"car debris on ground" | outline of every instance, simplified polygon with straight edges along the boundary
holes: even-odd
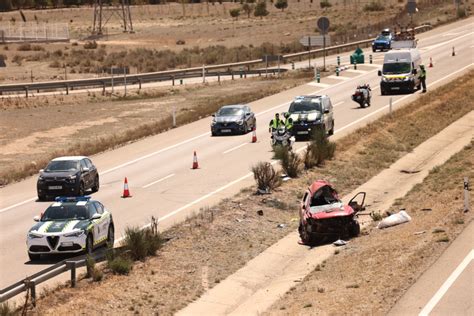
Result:
[[[385,218],[378,224],[377,228],[381,229],[401,224],[407,222],[411,221],[411,218],[405,210],[402,210],[397,213],[391,215]]]

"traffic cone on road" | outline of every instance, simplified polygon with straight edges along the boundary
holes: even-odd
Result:
[[[432,68],[433,66],[432,58],[430,56],[430,62],[429,67]]]
[[[192,168],[193,169],[198,169],[199,167],[197,158],[196,151],[194,151],[193,161]]]
[[[131,197],[131,195],[129,190],[127,177],[125,177],[124,182],[124,188],[122,198],[126,198]]]
[[[252,143],[256,143],[257,141],[256,130],[255,126],[253,129],[252,136]]]

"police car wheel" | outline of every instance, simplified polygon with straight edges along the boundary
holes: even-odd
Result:
[[[46,200],[46,196],[44,195],[38,195],[38,201],[45,201]]]
[[[39,254],[34,254],[28,253],[28,258],[29,256],[30,261],[36,261],[40,259],[41,255]]]
[[[91,255],[93,251],[93,239],[91,234],[90,233],[87,237],[86,242],[86,248],[85,250],[87,255]]]
[[[113,248],[114,244],[114,229],[113,225],[110,225],[108,230],[107,243],[107,248]]]
[[[85,192],[85,189],[84,184],[85,183],[81,182],[78,190],[78,194],[79,196],[83,196]]]
[[[94,183],[92,188],[92,192],[98,192],[100,187],[99,177],[98,174],[95,178]]]

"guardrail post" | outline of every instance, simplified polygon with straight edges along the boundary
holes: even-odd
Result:
[[[218,72],[217,74],[218,80],[219,85],[220,83],[220,72]]]
[[[174,129],[176,126],[176,107],[173,107],[172,112],[172,125]]]
[[[258,76],[261,77],[261,70],[258,70]]]
[[[202,66],[202,73],[203,83],[207,82],[206,81],[206,71],[204,63]]]
[[[28,285],[30,289],[30,292],[32,304],[35,308],[36,306],[36,285],[35,281],[28,281]]]
[[[173,74],[172,79],[172,86],[176,85],[175,84],[175,77]]]
[[[25,93],[27,99],[28,97],[28,87],[25,87]]]
[[[104,97],[105,93],[106,86],[105,82],[102,82],[102,94]]]
[[[389,102],[389,114],[392,115],[392,97],[390,97]]]
[[[244,78],[247,78],[247,73],[248,72],[244,71]]]
[[[231,79],[234,80],[234,73],[235,72],[231,71]]]
[[[66,267],[71,270],[71,276],[70,278],[71,286],[73,289],[76,285],[76,264],[78,264],[74,261],[67,261],[66,263]]]
[[[358,61],[354,60],[354,70],[357,70],[357,62]]]
[[[183,79],[180,79],[180,85],[183,85]]]
[[[66,95],[69,95],[69,85],[66,85]]]
[[[139,86],[139,90],[141,90],[142,86],[142,81],[140,77],[138,80]]]

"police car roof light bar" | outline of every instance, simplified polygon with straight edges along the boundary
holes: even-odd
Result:
[[[56,203],[57,202],[74,202],[85,201],[89,201],[91,198],[91,196],[81,196],[71,197],[59,196],[55,198]]]

